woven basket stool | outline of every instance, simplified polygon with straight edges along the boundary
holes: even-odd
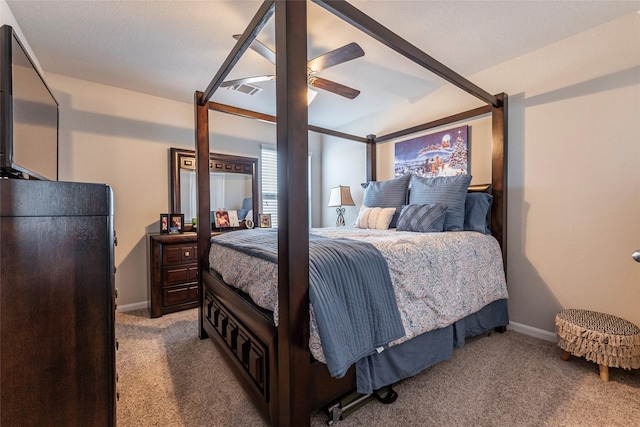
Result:
[[[572,355],[584,358],[599,365],[601,381],[609,381],[609,367],[616,367],[626,369],[640,369],[640,328],[630,322],[612,315],[592,311],[577,309],[565,309],[558,313],[555,318],[556,332],[559,338],[558,345],[564,351],[561,357],[565,362]]]

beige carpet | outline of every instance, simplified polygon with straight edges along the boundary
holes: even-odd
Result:
[[[452,360],[441,363],[395,386],[399,396],[395,404],[385,405],[373,401],[336,425],[340,427],[359,426],[591,426],[640,426],[640,370],[610,369],[610,382],[601,382],[596,365],[574,357],[565,363],[560,360],[561,350],[554,344],[508,330],[506,334],[495,334],[468,342],[464,348],[455,351]],[[164,426],[234,426],[257,427],[265,425],[212,343],[197,338],[197,309],[150,319],[146,310],[116,314],[116,330],[120,349],[117,355],[119,401],[117,421],[120,427]],[[325,426],[326,417],[320,411],[312,416],[311,426]]]

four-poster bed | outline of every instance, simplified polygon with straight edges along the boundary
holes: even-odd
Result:
[[[336,400],[356,387],[356,372],[351,367],[341,379],[332,378],[326,365],[313,359],[309,348],[310,330],[309,298],[310,244],[307,203],[296,203],[308,199],[307,174],[308,130],[366,143],[367,181],[376,181],[376,144],[421,131],[490,114],[492,125],[492,183],[479,190],[492,192],[490,231],[500,245],[504,262],[506,251],[506,172],[507,94],[491,95],[460,76],[345,2],[313,0],[318,4],[404,56],[485,102],[486,106],[380,137],[370,135],[364,138],[308,125],[306,39],[296,35],[306,34],[306,2],[292,1],[265,1],[206,90],[195,94],[197,176],[198,186],[198,254],[200,269],[199,300],[199,333],[201,338],[210,337],[227,357],[247,391],[265,417],[273,425],[294,426],[308,425],[310,412]],[[272,121],[276,118],[210,102],[210,98],[272,15],[275,15],[276,45],[276,65],[278,185],[279,227],[277,231],[277,296],[279,325],[275,325],[272,312],[258,306],[242,292],[230,286],[209,265],[211,231],[209,197],[209,110],[219,111]]]

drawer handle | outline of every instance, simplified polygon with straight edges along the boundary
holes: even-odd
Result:
[[[190,252],[189,251],[185,251],[184,256],[189,257],[190,256]]]

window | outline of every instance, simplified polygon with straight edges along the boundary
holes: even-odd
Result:
[[[261,163],[260,167],[261,175],[261,191],[262,207],[260,213],[271,214],[271,219],[272,227],[277,227],[278,222],[277,217],[278,208],[277,207],[277,153],[274,147],[266,146],[263,145],[261,149]]]
[[[263,145],[261,148],[261,161],[260,165],[261,183],[261,196],[262,202],[261,213],[271,214],[272,227],[277,227],[278,223],[277,177],[277,152],[274,146],[267,146]],[[311,224],[311,153],[309,153],[308,160],[308,184],[309,206],[309,224]]]

